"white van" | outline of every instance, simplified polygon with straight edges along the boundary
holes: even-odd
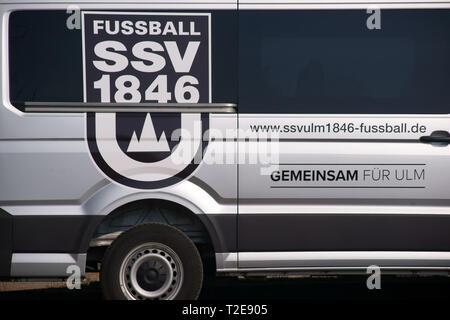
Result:
[[[198,297],[205,274],[261,275],[303,272],[363,272],[373,264],[387,272],[422,271],[448,272],[450,263],[450,139],[450,1],[319,1],[224,0],[220,2],[197,0],[78,1],[77,5],[64,0],[30,1],[0,0],[1,34],[0,179],[0,276],[12,279],[29,278],[38,279],[65,278],[74,265],[82,271],[100,269],[102,288],[107,299],[192,299]]]

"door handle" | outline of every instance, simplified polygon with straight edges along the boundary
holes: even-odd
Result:
[[[438,131],[434,131],[428,136],[423,136],[419,138],[420,142],[424,143],[428,143],[438,145],[448,145],[450,142],[450,133],[446,131],[440,130]]]
[[[36,113],[77,113],[92,112],[105,113],[128,112],[146,112],[169,113],[237,113],[237,105],[233,103],[105,103],[61,102],[24,102],[20,104],[25,112]]]

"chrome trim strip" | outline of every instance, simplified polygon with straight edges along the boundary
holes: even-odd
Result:
[[[426,252],[382,251],[341,251],[337,252],[331,251],[325,251],[323,252],[245,252],[239,253],[239,266],[243,268],[257,268],[262,267],[267,268],[288,267],[366,267],[373,264],[383,267],[392,267],[409,266],[420,267],[425,266],[450,267],[450,252]]]
[[[11,277],[68,277],[69,275],[66,271],[69,266],[75,265],[79,267],[81,272],[80,276],[85,276],[86,254],[38,253],[13,253],[11,264]]]
[[[324,274],[324,273],[332,275],[349,274],[356,274],[367,273],[367,266],[363,267],[306,267],[284,268],[239,268],[217,269],[218,274],[219,273],[230,275],[240,275],[245,274],[271,276],[305,274]],[[379,269],[385,272],[390,271],[386,274],[401,274],[410,272],[419,273],[422,271],[431,272],[436,272],[437,275],[444,271],[447,275],[450,271],[450,267],[432,267],[428,266],[418,267],[403,266],[395,267],[387,267],[383,266]]]
[[[372,8],[385,9],[426,9],[430,8],[437,9],[445,9],[450,7],[449,0],[439,1],[407,0],[397,0],[391,1],[369,0],[364,1],[356,0],[348,0],[344,1],[338,0],[330,0],[326,1],[322,0],[311,0],[307,1],[297,0],[287,0],[279,2],[272,0],[247,0],[243,1],[239,1],[239,10],[284,10],[307,9],[315,10],[330,9],[361,9],[363,10]]]
[[[170,113],[200,113],[204,112],[213,113],[236,113],[236,104],[230,103],[197,103],[193,104],[185,103],[84,103],[62,102],[24,102],[23,105],[25,112],[44,113],[74,113],[95,112],[104,113],[127,112],[147,112]]]
[[[24,112],[35,113],[84,113],[88,112],[103,113],[132,112],[171,113],[236,113],[236,109],[232,108],[185,108],[181,107],[175,108],[70,108],[42,107],[27,107]]]
[[[216,254],[217,268],[218,272],[264,271],[317,270],[358,269],[364,269],[371,265],[377,265],[382,269],[450,269],[450,252],[432,252],[410,251],[321,251],[319,252],[252,252],[224,253]]]
[[[235,269],[237,268],[238,254],[239,253],[233,252],[229,253],[217,253],[215,254],[216,258],[216,263],[217,271],[222,270]]]

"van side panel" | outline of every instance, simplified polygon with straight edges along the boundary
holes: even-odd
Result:
[[[286,3],[281,10],[273,9],[283,5],[267,0],[263,5],[247,10],[239,6],[239,132],[250,132],[253,140],[239,139],[239,152],[250,150],[264,150],[268,136],[280,142],[271,168],[263,163],[245,163],[239,165],[239,206],[238,243],[240,268],[304,267],[309,256],[304,252],[351,252],[366,265],[365,256],[372,262],[383,262],[390,252],[425,252],[429,254],[442,251],[443,266],[448,267],[450,208],[448,161],[450,156],[448,143],[425,144],[423,139],[437,132],[449,130],[450,80],[449,43],[450,13],[448,2],[440,10],[427,3],[423,8],[410,9],[405,3],[396,8],[381,8],[381,23],[376,30],[367,23],[370,16],[366,10],[350,8],[347,3],[341,3],[338,11],[328,3],[311,11]],[[383,263],[382,266],[416,266],[416,262],[403,260],[397,263]],[[434,257],[419,266],[438,266]],[[329,258],[328,267],[336,267],[336,262]],[[283,262],[290,255],[294,257],[288,265]],[[372,251],[382,251],[375,260]],[[328,259],[328,254],[322,254],[323,261]],[[412,256],[421,261],[421,255]],[[315,266],[324,266],[319,260]],[[268,174],[261,174],[263,168]]]

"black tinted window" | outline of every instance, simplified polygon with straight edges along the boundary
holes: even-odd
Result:
[[[10,82],[10,98],[12,102],[26,101],[49,102],[55,101],[70,102],[83,102],[83,88],[81,38],[80,30],[69,30],[66,26],[66,20],[69,15],[64,11],[23,11],[21,12],[13,12],[10,17],[9,52]]]
[[[370,15],[361,10],[345,10],[263,11],[240,11],[240,36],[239,58],[240,76],[240,112],[271,113],[275,112],[290,113],[450,113],[450,10],[381,10],[381,30],[369,30],[366,26],[366,20]]]

